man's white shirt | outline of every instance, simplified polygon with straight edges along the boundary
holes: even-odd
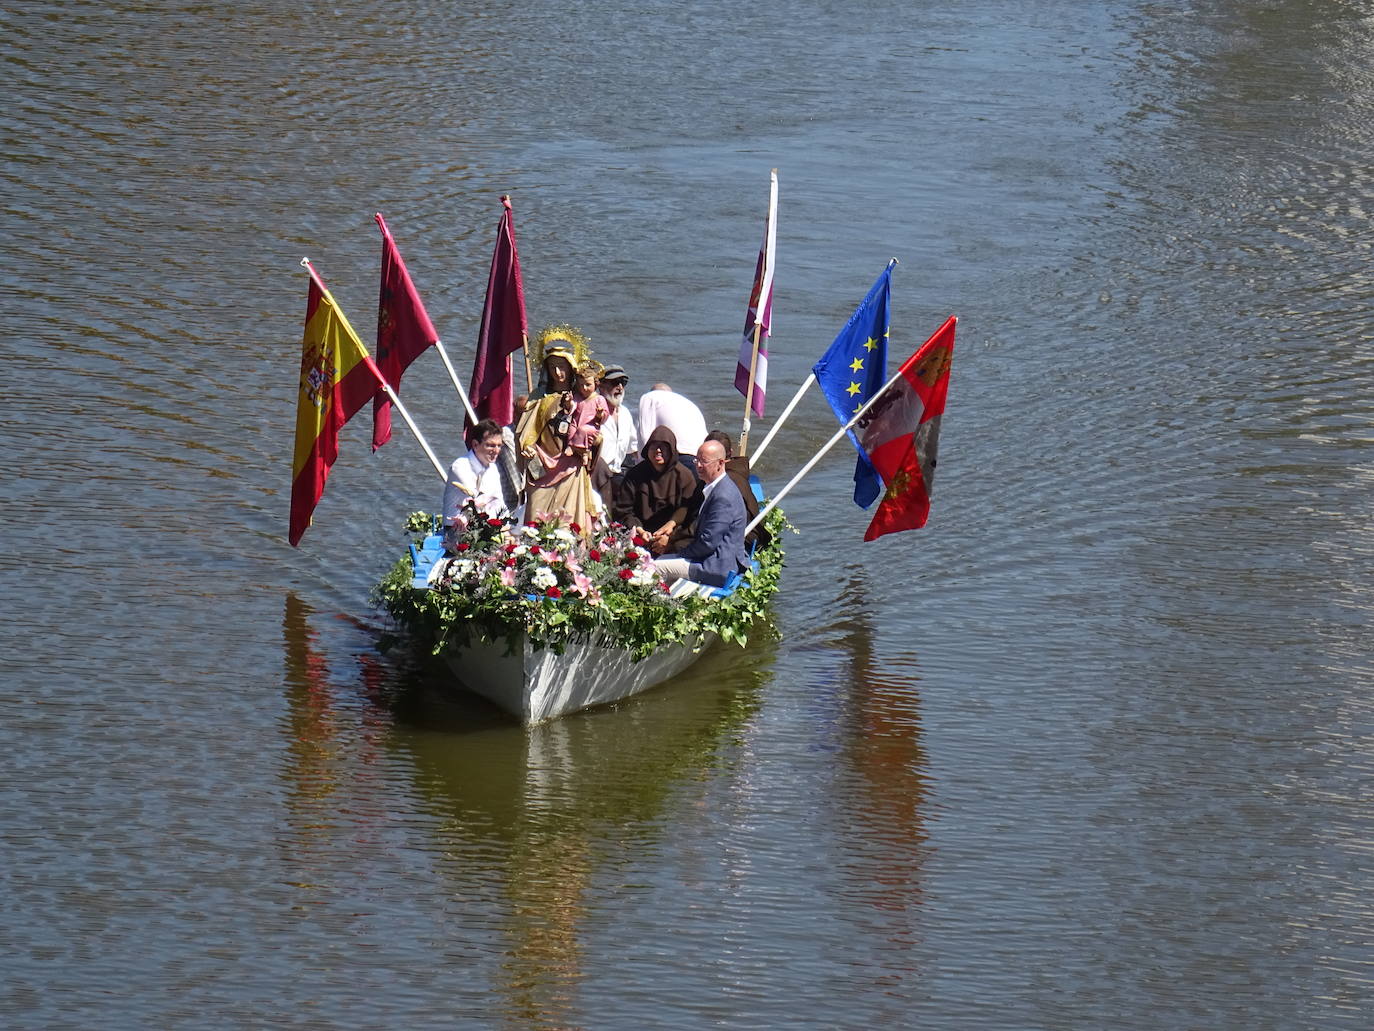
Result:
[[[443,497],[443,518],[445,526],[451,524],[468,496],[474,498],[479,509],[492,517],[504,517],[509,514],[503,499],[502,483],[496,464],[485,465],[473,451],[469,450],[466,454],[454,461],[450,468]]]

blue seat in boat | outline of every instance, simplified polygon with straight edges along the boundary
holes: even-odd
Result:
[[[413,542],[409,545],[413,568],[412,586],[416,588],[425,588],[428,584],[428,577],[435,563],[443,557],[443,543],[442,536],[438,534],[429,534],[418,548]]]

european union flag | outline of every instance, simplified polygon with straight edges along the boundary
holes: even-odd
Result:
[[[885,383],[890,306],[890,277],[894,262],[890,262],[824,355],[813,367],[813,372],[831,407],[842,425],[846,424]],[[859,453],[854,476],[855,483],[854,500],[862,508],[868,508],[882,493],[882,482],[852,428],[847,434]]]

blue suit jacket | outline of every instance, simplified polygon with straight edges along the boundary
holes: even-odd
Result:
[[[744,530],[747,522],[745,506],[739,491],[728,477],[723,476],[706,499],[698,513],[695,539],[672,556],[689,560],[689,579],[713,586],[722,586],[731,573],[748,568],[748,559],[744,546]]]

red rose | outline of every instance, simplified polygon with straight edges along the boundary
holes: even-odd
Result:
[[[595,562],[600,561],[602,556],[600,551],[594,548],[589,550],[588,555],[589,560]]]
[[[645,539],[637,534],[632,537],[632,544],[637,547],[644,547],[647,543]]]
[[[516,547],[515,543],[512,542],[505,545],[503,550],[509,555],[513,553]]]
[[[572,533],[580,535],[582,531],[580,526],[576,522],[571,523],[569,528]]]
[[[631,579],[634,575],[633,571],[627,568],[622,568],[618,574],[620,579],[627,581]]]
[[[555,585],[548,588],[546,592],[547,597],[555,599],[561,598],[562,595],[560,589]]]
[[[531,545],[528,552],[532,555],[538,555],[542,552],[538,545]]]
[[[487,520],[487,525],[494,528],[502,526],[502,520],[493,517]]]
[[[456,550],[459,552],[469,550],[470,546],[469,542],[464,541],[459,543]]]
[[[516,566],[516,560],[512,557],[508,557],[504,562],[504,566],[508,568],[512,568]]]

